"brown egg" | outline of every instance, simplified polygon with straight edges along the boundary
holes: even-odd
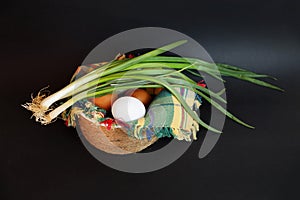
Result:
[[[148,88],[144,89],[149,93],[147,94],[154,95],[155,93],[155,88]]]
[[[159,87],[161,88],[146,88],[146,91],[151,95],[158,95],[163,89],[163,87]]]
[[[150,103],[152,99],[151,95],[145,90],[141,89],[136,89],[131,95],[131,96],[136,98],[140,100],[145,106],[148,106]]]
[[[165,88],[160,87],[162,88],[155,88],[154,93],[156,95],[157,95]]]
[[[95,105],[106,110],[106,111],[110,111],[113,101],[116,99],[116,95],[110,94],[108,94],[100,97],[96,97],[90,100],[95,104]]]

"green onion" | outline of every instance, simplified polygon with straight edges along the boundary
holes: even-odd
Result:
[[[219,133],[221,132],[208,125],[199,118],[191,109],[175,88],[180,87],[186,88],[194,91],[219,110],[224,114],[233,120],[249,128],[253,128],[230,113],[217,102],[227,103],[221,96],[225,90],[216,93],[207,88],[199,86],[195,81],[188,77],[188,74],[200,77],[204,75],[195,72],[202,72],[207,75],[213,77],[219,81],[223,81],[222,76],[227,76],[250,82],[262,86],[278,90],[282,89],[257,78],[274,78],[267,75],[259,74],[237,67],[225,64],[216,64],[193,58],[188,58],[164,56],[159,55],[187,42],[184,40],[175,42],[131,59],[115,60],[102,65],[98,68],[72,82],[61,90],[47,97],[40,92],[35,98],[32,98],[32,102],[22,105],[27,109],[33,112],[33,115],[37,121],[43,124],[48,124],[55,120],[61,113],[78,101],[88,98],[102,96],[117,90],[123,90],[139,88],[156,87],[163,87],[171,92],[193,119],[201,125],[209,130]],[[58,106],[53,106],[57,102],[63,102]]]

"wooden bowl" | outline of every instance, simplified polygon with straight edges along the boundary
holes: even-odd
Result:
[[[99,125],[99,123],[93,121],[87,117],[82,113],[78,115],[77,122],[82,134],[88,142],[96,148],[105,152],[113,154],[126,154],[135,153],[140,151],[146,148],[152,144],[157,141],[158,137],[152,137],[152,140],[144,139],[138,139],[130,136],[121,128],[116,128],[108,130],[107,127]]]

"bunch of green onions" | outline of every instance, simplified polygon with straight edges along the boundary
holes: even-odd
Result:
[[[201,125],[209,130],[219,133],[221,132],[208,125],[195,114],[175,88],[180,87],[191,89],[227,116],[237,122],[252,129],[253,127],[238,119],[220,105],[218,101],[226,104],[226,100],[222,98],[222,91],[217,93],[210,90],[210,89],[199,86],[196,82],[183,73],[184,72],[199,76],[202,76],[194,71],[203,72],[223,82],[222,76],[229,76],[263,86],[278,90],[282,90],[278,87],[258,79],[264,77],[269,77],[269,76],[255,73],[236,67],[224,64],[216,64],[193,58],[188,58],[164,56],[159,55],[187,42],[186,40],[181,40],[151,51],[142,55],[130,59],[114,60],[105,64],[72,82],[68,85],[55,93],[47,97],[40,92],[31,102],[23,105],[26,109],[32,111],[36,121],[42,124],[48,124],[55,120],[61,113],[69,108],[75,103],[81,100],[89,98],[102,96],[113,92],[117,90],[122,90],[138,88],[154,88],[163,87],[168,90],[174,95],[191,117]],[[56,107],[53,105],[57,102],[64,102]]]

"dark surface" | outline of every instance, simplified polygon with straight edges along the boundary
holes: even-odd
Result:
[[[1,86],[2,97],[0,145],[0,199],[85,199],[158,199],[299,199],[300,134],[298,130],[299,118],[299,100],[300,24],[299,3],[295,1],[245,1],[229,0],[227,1],[199,3],[189,1],[175,2],[109,1],[105,3],[98,1],[10,1],[1,6],[1,67],[2,71]],[[228,80],[226,84],[229,110],[257,127],[253,131],[227,120],[224,133],[211,153],[203,159],[197,159],[201,142],[195,142],[183,156],[171,165],[161,170],[145,174],[129,174],[110,169],[93,158],[81,143],[74,129],[66,128],[61,121],[46,126],[42,126],[29,119],[30,114],[19,105],[30,99],[30,93],[38,91],[49,84],[52,92],[65,85],[73,72],[92,48],[108,37],[125,30],[144,26],[154,26],[171,28],[189,35],[205,47],[215,61],[238,65],[258,72],[271,74],[279,79],[276,83],[287,91],[282,93],[234,80]]]

